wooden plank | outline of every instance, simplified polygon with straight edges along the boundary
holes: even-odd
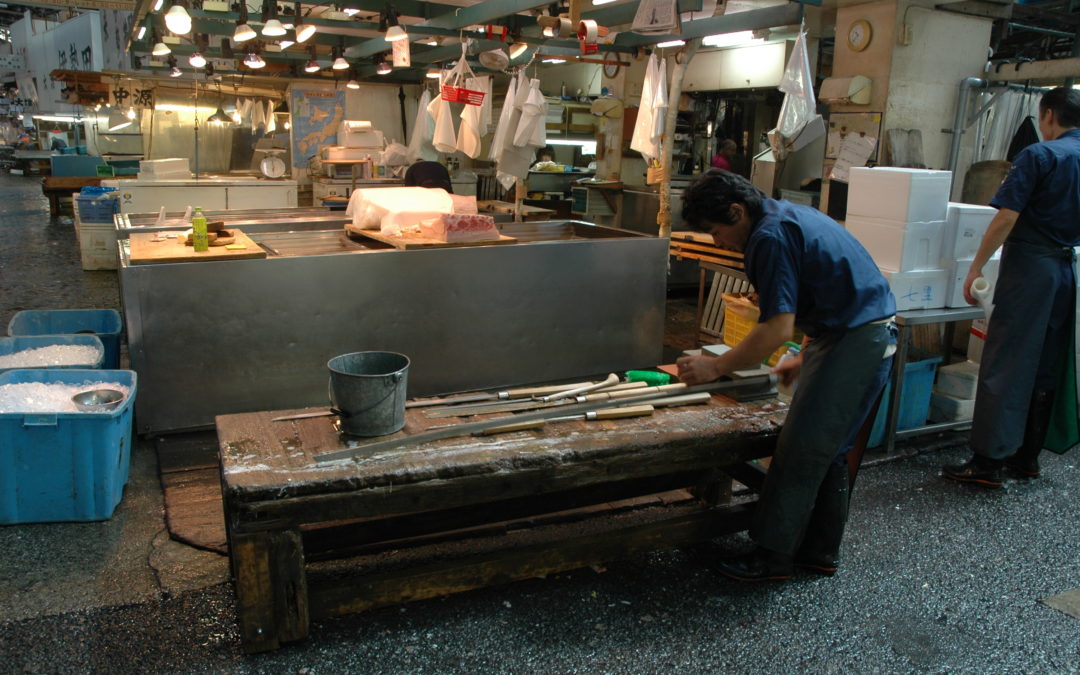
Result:
[[[233,566],[237,616],[244,650],[250,653],[277,649],[283,643],[299,640],[307,636],[309,627],[308,592],[300,534],[292,530],[251,535],[232,533],[230,555]]]
[[[318,619],[410,601],[436,597],[490,585],[532,578],[611,561],[654,550],[692,544],[746,529],[753,505],[713,507],[632,527],[569,537],[556,535],[553,542],[545,542],[447,561],[440,561],[343,580],[312,581],[310,604],[312,617]]]
[[[497,200],[481,200],[476,203],[479,213],[498,213],[511,214],[514,212],[515,204],[508,202]],[[522,215],[544,215],[549,216],[553,215],[555,211],[547,208],[523,204],[522,207]]]
[[[463,247],[508,244],[513,244],[517,242],[516,238],[500,234],[498,240],[491,240],[460,242],[448,242],[411,235],[395,236],[383,234],[376,230],[355,229],[346,224],[346,229],[351,233],[391,245],[400,250],[408,250]]]
[[[130,238],[130,264],[135,265],[217,261],[266,258],[268,253],[237,228],[228,228],[235,236],[235,244],[245,246],[245,249],[230,249],[225,246],[211,246],[206,252],[196,252],[193,246],[184,245],[182,237],[170,238],[153,241],[157,233],[131,233]]]

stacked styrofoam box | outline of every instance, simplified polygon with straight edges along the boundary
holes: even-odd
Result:
[[[165,159],[141,160],[139,164],[139,179],[185,179],[191,177],[188,158],[167,158]]]
[[[73,210],[76,235],[79,242],[82,265],[83,270],[113,270],[118,268],[117,233],[115,223],[86,222],[81,219],[77,193],[73,197]]]
[[[889,167],[865,168],[851,168],[845,226],[867,249],[889,282],[899,310],[944,308],[951,269],[941,266],[952,172]]]
[[[963,297],[963,283],[976,253],[990,222],[998,210],[988,206],[949,202],[942,254],[943,262],[950,270],[950,277],[946,297],[946,307],[966,307],[970,306]],[[983,269],[984,275],[992,284],[996,281],[998,257],[994,256]]]
[[[971,360],[939,368],[935,387],[931,395],[930,412],[930,419],[935,422],[945,422],[971,419],[973,415],[978,378],[979,364]]]

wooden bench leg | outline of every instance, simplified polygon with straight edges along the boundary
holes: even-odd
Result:
[[[300,640],[307,636],[309,628],[308,593],[301,536],[297,530],[277,532],[260,532],[248,534],[231,533],[230,550],[237,602],[237,614],[243,648],[250,653],[277,649],[282,643]]]

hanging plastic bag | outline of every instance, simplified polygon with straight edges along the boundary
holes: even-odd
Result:
[[[798,149],[826,132],[820,115],[816,115],[816,102],[813,90],[813,81],[805,41],[806,35],[805,31],[800,31],[778,88],[785,93],[777,125],[768,135],[772,149],[778,159],[783,159],[790,150]]]
[[[437,156],[432,145],[434,127],[433,120],[427,109],[431,101],[431,94],[426,88],[421,95],[418,105],[416,117],[414,122],[412,135],[408,147],[409,164],[422,160],[434,160]]]
[[[545,125],[544,112],[544,98],[539,87],[539,80],[534,78],[530,80],[528,92],[522,105],[522,113],[514,137],[514,145],[521,146],[534,145],[533,141],[537,125]]]
[[[485,96],[485,92],[468,88],[468,80],[475,80],[476,76],[468,64],[466,57],[466,52],[468,48],[468,41],[462,43],[462,56],[454,67],[442,81],[440,92],[444,100],[451,103],[460,103],[472,106],[482,106]]]
[[[479,157],[481,149],[481,137],[487,131],[482,119],[482,110],[481,106],[464,105],[461,114],[461,121],[457,141],[457,149],[467,156],[474,159]],[[485,84],[478,78],[469,78],[466,85],[471,89],[482,91]]]
[[[493,161],[497,161],[502,152],[508,132],[513,105],[513,101],[516,95],[516,78],[511,78],[509,82],[506,96],[501,109],[499,118],[489,152],[488,158]]]
[[[439,94],[429,103],[428,110],[435,122],[433,138],[433,145],[437,151],[451,153],[456,150],[456,135],[453,123],[452,114],[448,103]]]
[[[410,163],[409,158],[409,149],[395,140],[392,140],[380,154],[378,163],[382,165],[393,167],[407,165]]]
[[[665,131],[667,112],[669,104],[666,61],[660,60],[657,71],[657,77],[652,106],[653,126],[650,140],[652,145],[657,149],[655,156],[659,157],[661,140]]]
[[[630,146],[632,150],[639,151],[647,162],[659,156],[658,149],[652,141],[652,135],[654,127],[654,113],[651,103],[655,100],[659,68],[657,55],[653,53],[649,58],[646,68],[646,74],[642,89],[642,93]]]

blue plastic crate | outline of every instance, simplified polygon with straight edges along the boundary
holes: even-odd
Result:
[[[34,382],[77,385],[85,383],[117,382],[129,388],[129,396],[114,410],[105,412],[47,413],[0,413],[0,524],[102,520],[110,518],[120,501],[129,476],[132,435],[133,402],[136,392],[136,373],[127,370],[17,369],[0,374],[0,386]]]
[[[6,356],[22,351],[60,345],[92,346],[98,348],[98,355],[96,359],[82,363],[62,366],[29,366],[33,368],[54,368],[100,369],[103,363],[104,355],[104,349],[102,341],[95,335],[83,334],[76,335],[56,335],[9,337],[0,337],[0,356]],[[0,374],[6,371],[22,367],[0,367]]]
[[[84,333],[98,335],[104,347],[103,368],[114,369],[119,368],[119,355],[120,339],[123,327],[119,312],[111,309],[67,309],[65,310],[25,310],[17,312],[11,319],[8,326],[8,335],[15,337],[20,336],[64,335]]]
[[[112,197],[77,195],[75,200],[80,220],[84,222],[112,223],[114,214],[119,213],[119,199]]]
[[[901,430],[916,428],[925,424],[928,415],[931,395],[937,367],[942,358],[938,356],[918,355],[919,360],[908,362],[905,369],[896,429]],[[881,405],[877,411],[867,447],[880,446],[884,441],[887,411],[887,407],[891,394],[891,380],[886,385]]]

